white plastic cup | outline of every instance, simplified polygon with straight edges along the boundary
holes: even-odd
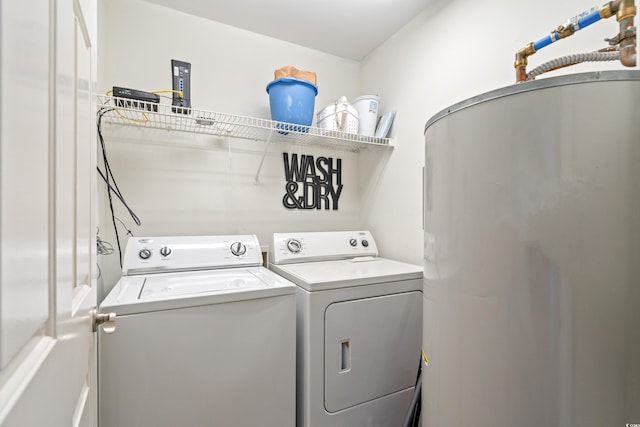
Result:
[[[367,136],[374,136],[378,116],[379,104],[379,99],[377,95],[364,95],[352,100],[351,103],[358,111],[359,115],[359,128],[358,133]]]

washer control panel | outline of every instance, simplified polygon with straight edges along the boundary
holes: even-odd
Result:
[[[309,232],[287,233],[274,233],[272,243],[270,255],[270,262],[274,264],[284,264],[298,262],[305,262],[344,259],[369,256],[378,256],[377,248],[373,237],[369,231],[346,231],[344,232]]]
[[[221,236],[175,236],[153,237],[132,237],[128,240],[123,261],[123,275],[131,275],[147,273],[226,268],[245,266],[262,266],[262,256],[259,242],[255,235],[223,235]]]

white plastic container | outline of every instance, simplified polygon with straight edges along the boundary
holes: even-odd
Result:
[[[317,113],[317,126],[320,128],[330,130],[357,134],[359,126],[359,112],[348,102],[346,97],[340,97],[336,102],[325,107]]]
[[[379,99],[377,95],[365,95],[352,100],[352,104],[359,113],[359,127],[358,134],[369,136],[374,136],[377,121],[379,106]]]

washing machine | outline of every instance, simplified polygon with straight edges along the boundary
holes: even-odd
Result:
[[[99,427],[168,426],[295,426],[295,285],[262,266],[262,255],[256,235],[209,236],[129,238],[122,267],[124,275],[100,305],[100,313],[116,313],[115,324],[99,331],[98,342]]]
[[[367,231],[348,231],[344,232],[317,232],[277,233],[273,235],[270,256],[270,269],[296,284],[297,326],[297,411],[298,427],[348,427],[359,426],[396,427],[402,425],[412,396],[421,357],[422,305],[422,267],[381,258],[372,235]]]

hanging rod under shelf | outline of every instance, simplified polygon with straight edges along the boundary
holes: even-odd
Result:
[[[250,140],[314,145],[355,152],[367,147],[395,148],[395,139],[379,138],[298,125],[251,117],[201,110],[192,108],[186,109],[165,104],[140,101],[97,94],[99,109],[113,109],[104,115],[103,120],[106,123],[212,135],[216,136],[238,138]]]

